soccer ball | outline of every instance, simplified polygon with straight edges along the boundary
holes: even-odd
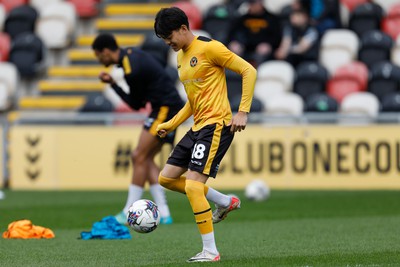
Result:
[[[263,180],[255,179],[248,184],[245,189],[245,195],[249,200],[256,201],[261,201],[265,200],[269,197],[270,193],[270,189],[267,185]]]
[[[160,216],[158,208],[156,204],[150,200],[144,199],[140,199],[131,205],[128,211],[127,221],[129,226],[135,231],[139,233],[150,233],[156,229],[160,222]]]

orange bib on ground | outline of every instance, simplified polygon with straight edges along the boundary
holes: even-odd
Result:
[[[34,238],[38,239],[43,238],[54,238],[55,236],[52,230],[49,229],[41,226],[34,226],[30,220],[18,220],[20,221],[15,221],[9,224],[8,226],[8,230],[3,233],[3,238],[18,238],[25,239]]]

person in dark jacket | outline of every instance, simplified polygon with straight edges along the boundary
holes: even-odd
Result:
[[[300,63],[304,61],[313,61],[317,60],[318,54],[318,49],[319,37],[317,29],[311,25],[308,13],[305,9],[302,8],[292,9],[290,16],[290,23],[284,26],[284,34],[280,45],[275,54],[275,58],[279,60],[285,60],[290,63],[295,67]]]
[[[229,49],[246,60],[251,63],[256,67],[265,61],[271,59],[275,50],[279,46],[282,35],[282,30],[279,18],[267,11],[263,4],[262,0],[247,0],[248,8],[247,13],[239,17],[233,24],[229,34],[228,43]]]

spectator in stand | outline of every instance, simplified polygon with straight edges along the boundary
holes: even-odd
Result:
[[[282,41],[275,53],[275,59],[284,60],[290,63],[295,67],[300,63],[304,61],[313,61],[317,60],[318,54],[318,32],[315,27],[311,26],[310,19],[307,11],[301,7],[293,9],[290,15],[290,23],[285,26],[284,28]]]
[[[255,67],[256,67],[265,61],[271,59],[275,50],[279,45],[281,40],[282,32],[281,24],[279,18],[267,11],[263,4],[263,0],[247,0],[248,6],[248,11],[237,19],[235,23],[233,23],[229,33],[228,42],[229,49],[249,62]]]
[[[311,19],[312,25],[316,27],[321,37],[325,31],[329,29],[340,28],[342,27],[341,23],[340,12],[340,4],[339,0],[295,0],[292,5],[293,9],[303,8],[308,11]]]

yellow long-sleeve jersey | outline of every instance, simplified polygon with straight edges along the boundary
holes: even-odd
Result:
[[[207,125],[215,123],[228,124],[232,117],[232,113],[227,94],[227,89],[225,73],[225,68],[229,69],[241,75],[243,81],[242,86],[242,97],[239,111],[249,112],[251,105],[257,73],[253,66],[226,48],[221,42],[200,36],[195,38],[189,46],[184,50],[180,50],[177,57],[178,69],[180,79],[184,86],[188,98],[188,102],[182,110],[172,119],[173,129],[193,114],[194,118],[193,131],[196,131]]]

